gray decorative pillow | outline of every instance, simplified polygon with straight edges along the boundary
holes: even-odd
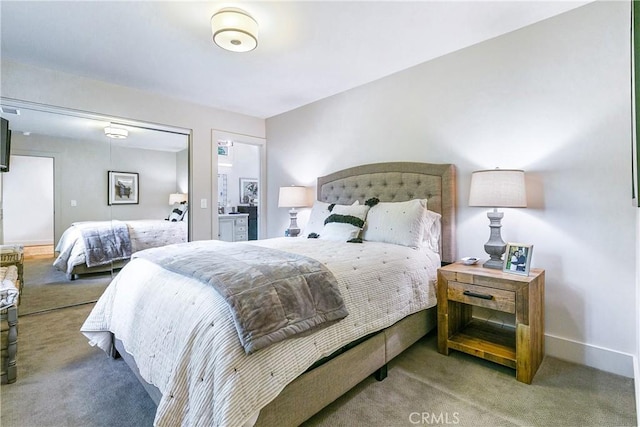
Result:
[[[182,221],[187,211],[188,207],[187,203],[182,203],[184,204],[177,205],[172,211],[167,219],[169,221],[175,222],[180,221]]]

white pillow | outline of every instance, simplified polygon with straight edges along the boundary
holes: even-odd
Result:
[[[426,218],[427,212],[425,199],[415,199],[405,202],[382,202],[377,204],[370,209],[367,218],[367,223],[363,235],[363,240],[391,243],[411,247],[419,247],[423,245],[423,240],[425,232]]]
[[[440,253],[441,224],[441,215],[435,212],[427,210],[425,215],[424,234],[422,246],[429,248],[432,252]]]
[[[350,206],[340,205],[335,205],[330,215],[326,220],[323,229],[319,234],[319,239],[329,240],[348,241],[359,237],[370,206],[355,204]]]
[[[332,213],[328,210],[331,204],[324,202],[319,201],[315,200],[310,215],[309,219],[304,229],[303,236],[307,236],[312,233],[321,234],[323,230],[325,224],[324,223],[326,219]],[[357,205],[360,203],[356,200],[352,205]],[[336,207],[342,205],[334,205]]]
[[[311,232],[312,233],[320,234],[324,226],[324,221],[330,214],[328,208],[331,204],[315,200],[310,215],[309,219],[304,229],[304,236],[308,236]]]

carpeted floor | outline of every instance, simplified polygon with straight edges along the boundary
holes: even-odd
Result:
[[[92,302],[96,301],[110,282],[112,278],[110,274],[86,274],[77,279],[72,281],[67,278],[65,273],[58,271],[52,264],[55,258],[36,258],[24,260],[24,283],[18,315],[22,316],[52,309]]]
[[[401,426],[424,425],[497,426],[636,426],[633,380],[547,357],[531,385],[517,383],[512,370],[456,352],[447,357],[436,352],[436,335],[432,333],[399,356],[390,365],[388,378],[381,382],[369,378],[307,422],[306,426]],[[0,424],[5,427],[66,426],[152,426],[155,406],[123,361],[110,359],[100,350],[90,347],[78,330],[94,304],[88,304],[22,317],[19,321],[18,376],[17,383],[1,386],[1,411]]]

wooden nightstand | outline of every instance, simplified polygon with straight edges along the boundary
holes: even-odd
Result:
[[[530,384],[544,356],[544,269],[531,269],[529,276],[504,273],[500,270],[484,268],[480,265],[465,265],[460,262],[438,269],[438,352],[448,355],[450,349],[457,350],[516,369],[516,377],[518,381]],[[473,306],[514,314],[515,318],[515,327],[504,327],[476,319],[471,316]]]

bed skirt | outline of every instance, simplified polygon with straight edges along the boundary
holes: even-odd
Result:
[[[274,400],[261,410],[255,426],[297,426],[311,417],[369,376],[384,366],[395,357],[437,326],[437,312],[435,306],[409,316],[401,320],[319,366],[303,374],[287,386]],[[161,393],[156,387],[143,380],[131,355],[127,354],[120,340],[114,339],[114,347],[134,373],[157,406],[161,398]]]

